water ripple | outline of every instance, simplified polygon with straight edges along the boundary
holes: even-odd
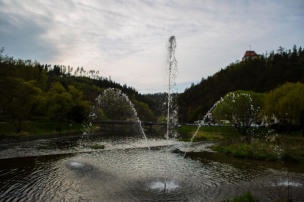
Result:
[[[194,160],[190,158],[185,158],[180,154],[169,152],[164,152],[160,149],[156,150],[149,150],[141,148],[132,149],[116,149],[90,153],[80,153],[72,155],[56,155],[10,159],[0,159],[0,198],[4,201],[220,201],[234,196],[244,192],[250,191],[262,201],[269,201],[287,197],[287,191],[291,189],[295,201],[303,199],[304,183],[304,174],[298,173],[290,173],[262,168],[238,168],[231,165],[209,160]]]

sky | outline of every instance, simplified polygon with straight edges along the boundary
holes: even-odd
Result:
[[[5,54],[18,58],[36,60],[43,64],[57,64],[77,66],[82,66],[87,70],[93,69],[101,71],[101,76],[108,77],[117,82],[133,87],[142,93],[148,93],[163,92],[167,90],[168,56],[168,40],[171,35],[176,36],[176,57],[178,64],[178,71],[176,79],[177,88],[180,93],[192,83],[197,83],[230,64],[241,59],[247,49],[253,49],[260,55],[276,49],[280,46],[290,49],[295,45],[304,47],[304,0],[228,0],[85,0],[25,0],[0,0],[0,46],[5,48]]]

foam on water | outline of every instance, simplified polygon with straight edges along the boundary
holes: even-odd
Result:
[[[84,166],[85,165],[79,162],[73,161],[68,164],[72,167],[79,168],[83,168]]]
[[[285,180],[287,181],[280,181],[282,182],[272,184],[272,186],[288,186],[299,187],[303,186],[303,184],[296,182],[289,181]]]
[[[176,190],[179,186],[179,185],[172,181],[165,182],[157,181],[155,182],[153,182],[149,184],[149,188],[153,190],[164,191],[168,192]]]

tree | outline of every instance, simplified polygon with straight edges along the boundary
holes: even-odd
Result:
[[[77,123],[82,123],[87,117],[89,113],[90,107],[89,102],[84,100],[83,101],[83,96],[82,92],[75,88],[74,86],[70,85],[68,86],[68,90],[72,97],[73,103],[70,104],[72,105],[68,113],[68,115],[69,119]]]
[[[0,80],[1,87],[2,85],[3,87],[0,92],[2,96],[1,97],[0,103],[2,107],[2,110],[6,112],[10,116],[10,121],[14,124],[17,133],[22,132],[22,125],[24,120],[28,119],[31,114],[32,109],[37,97],[41,92],[40,88],[36,87],[35,81],[25,81],[21,79],[15,78],[4,78]]]
[[[295,83],[290,83],[288,82],[273,90],[266,94],[265,101],[265,114],[269,117],[275,116],[281,122],[285,122],[292,125],[302,126],[304,136],[304,122],[303,118],[304,114],[304,84],[299,82]]]
[[[72,95],[68,92],[66,90],[59,82],[54,82],[51,86],[48,93],[48,114],[51,120],[55,121],[57,124],[57,130],[61,130],[62,124],[67,121],[68,115],[69,112],[72,107],[73,99],[72,100]]]
[[[241,134],[247,136],[250,142],[250,134],[248,130],[252,124],[258,122],[260,119],[260,113],[263,106],[263,99],[264,95],[260,93],[256,93],[251,91],[235,91],[227,94],[221,99],[215,107],[213,111],[213,116],[216,121],[219,122],[222,120],[228,120],[239,130]]]
[[[138,101],[134,99],[132,100],[134,104],[139,117],[141,120],[150,121],[154,121],[155,119],[155,117],[152,111],[146,103]]]
[[[106,117],[111,120],[123,120],[134,119],[136,114],[135,113],[135,109],[133,104],[126,95],[121,91],[117,89],[111,89],[111,88],[106,90],[101,94],[103,95],[98,96],[98,106],[103,110],[105,117]]]

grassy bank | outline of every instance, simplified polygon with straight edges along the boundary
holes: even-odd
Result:
[[[58,130],[58,123],[48,122],[36,122],[28,121],[23,123],[23,129],[20,133],[16,133],[15,127],[11,124],[6,122],[0,122],[0,139],[15,138],[37,137],[44,137],[58,135],[65,135],[72,134],[81,133],[82,129],[83,129],[81,125],[82,124],[62,124],[60,130]]]
[[[222,202],[257,202],[259,201],[255,199],[249,191],[248,193],[246,193],[236,197],[235,198],[230,200],[228,199]]]
[[[242,142],[232,143],[228,143],[224,141],[217,143],[212,149],[216,151],[221,152],[234,157],[251,159],[271,161],[278,161],[276,160],[288,162],[304,163],[304,137],[299,134],[278,134],[274,140],[268,141],[264,139],[255,140],[250,144]]]
[[[198,132],[193,141],[195,142],[199,141],[210,140],[221,140],[234,139],[239,137],[240,136],[238,132],[234,127],[226,126],[201,126]],[[182,126],[176,129],[178,133],[179,133],[181,137],[180,141],[190,141],[195,132],[197,128],[197,126]]]
[[[0,141],[5,139],[9,141],[14,139],[19,140],[28,140],[35,139],[52,137],[57,136],[74,135],[78,135],[83,133],[84,129],[82,124],[78,124],[62,123],[59,131],[58,128],[58,123],[47,121],[27,121],[23,123],[22,131],[20,133],[16,133],[16,129],[13,124],[6,122],[0,122]],[[136,135],[141,137],[141,133],[137,130],[139,129],[133,125],[97,125],[92,127],[94,133],[106,135],[125,136],[132,136]],[[162,137],[165,132],[165,128],[160,126],[155,126],[151,128],[149,127],[144,128],[147,137]]]
[[[263,143],[257,142],[251,144],[239,143],[228,145],[219,145],[221,144],[212,147],[213,150],[220,152],[222,152],[228,155],[241,158],[247,158],[261,160],[276,160],[280,158],[282,152],[276,153],[275,150],[276,145],[274,145]]]
[[[301,132],[286,133],[278,134],[270,139],[272,140],[262,138],[258,139],[254,139],[251,144],[249,144],[243,141],[241,136],[235,128],[227,126],[202,126],[199,130],[197,135],[193,141],[201,141],[208,140],[217,141],[217,144],[212,147],[213,150],[224,154],[238,158],[242,158],[259,160],[268,161],[279,161],[300,163],[304,163],[304,138],[301,134]],[[176,130],[181,134],[180,141],[190,141],[197,128],[196,126],[182,126]]]

